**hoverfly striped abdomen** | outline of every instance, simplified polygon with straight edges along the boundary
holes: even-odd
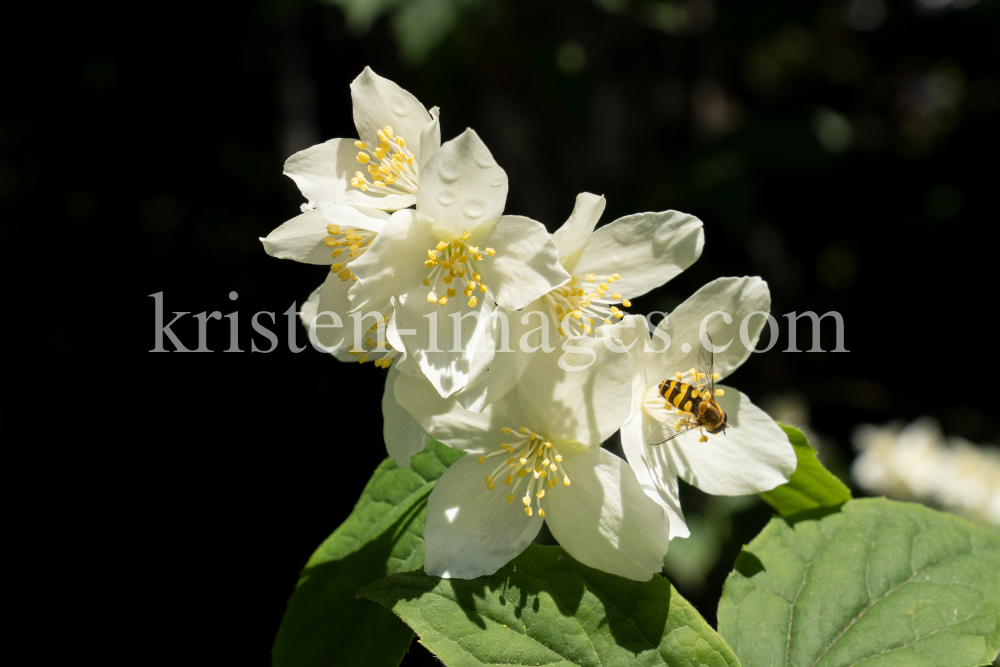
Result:
[[[723,389],[715,390],[714,382],[718,377],[714,370],[714,356],[709,348],[705,347],[699,357],[699,369],[691,369],[687,374],[679,372],[675,373],[676,379],[663,380],[658,387],[658,392],[664,399],[667,412],[677,411],[662,422],[646,439],[647,444],[656,446],[694,429],[702,430],[700,442],[706,442],[707,438],[703,433],[716,434],[723,432],[727,426],[728,417],[715,398],[724,394]],[[710,347],[712,338],[706,333],[705,337]],[[692,383],[684,382],[685,375],[690,376]]]

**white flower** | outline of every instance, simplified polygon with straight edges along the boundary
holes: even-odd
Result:
[[[390,211],[412,206],[415,202],[420,169],[441,144],[437,108],[426,110],[414,96],[367,67],[351,84],[354,119],[359,139],[333,139],[295,154],[286,161],[283,171],[293,179],[309,202],[308,208],[318,207],[333,223],[339,223],[337,204],[369,207]]]
[[[410,360],[432,383],[443,397],[464,389],[470,379],[485,371],[493,359],[493,350],[484,341],[496,304],[516,311],[570,278],[558,263],[558,251],[542,224],[520,216],[502,216],[507,194],[507,177],[474,131],[470,130],[443,145],[425,165],[415,210],[398,210],[387,220],[374,243],[350,267],[357,279],[349,294],[352,309],[364,312],[380,308],[394,297],[397,327]]]
[[[670,413],[658,389],[661,382],[681,375],[689,383],[688,370],[697,367],[703,321],[715,347],[714,370],[720,380],[735,371],[752,353],[740,338],[755,346],[766,319],[762,313],[751,317],[741,335],[742,322],[751,312],[769,313],[771,299],[765,282],[758,278],[721,278],[707,284],[660,322],[657,338],[651,339],[643,318],[631,316],[606,332],[630,347],[633,371],[632,410],[621,430],[622,445],[626,455],[648,495],[662,505],[670,515],[670,538],[689,535],[679,503],[677,477],[708,493],[718,495],[742,495],[766,491],[787,482],[796,466],[796,455],[786,435],[768,415],[737,390],[717,385],[717,401],[728,417],[728,427],[720,434],[703,436],[696,429],[656,446],[646,445],[646,439]],[[720,310],[733,318],[728,326],[722,314],[710,316]],[[665,334],[669,337],[669,347],[661,337]]]
[[[310,297],[318,299],[310,313],[332,312],[343,318],[351,309],[347,291],[356,279],[350,268],[352,262],[362,256],[389,217],[386,212],[415,204],[419,168],[441,146],[436,107],[428,112],[410,93],[366,68],[351,85],[355,123],[361,140],[334,139],[295,154],[285,162],[285,173],[294,180],[308,201],[302,208],[302,214],[285,223],[261,240],[269,255],[307,263],[328,265],[332,270],[319,290]],[[353,330],[349,325],[339,328],[329,327],[330,321],[323,320],[316,332],[318,342],[330,348],[337,347],[336,356],[343,360],[365,360],[371,351],[364,343],[368,338],[343,345]],[[392,310],[387,301],[375,307],[391,325]],[[375,354],[377,363],[387,366],[391,361],[391,355]]]
[[[425,572],[439,577],[470,578],[491,574],[521,552],[533,540],[544,520],[557,540],[574,558],[587,565],[642,582],[660,570],[669,542],[666,512],[646,496],[628,463],[599,447],[629,413],[631,375],[627,355],[610,352],[598,338],[576,340],[578,350],[562,357],[567,367],[592,365],[585,370],[569,371],[560,366],[556,354],[534,354],[515,390],[478,413],[462,408],[455,398],[443,399],[422,378],[399,373],[394,390],[396,399],[436,440],[470,453],[446,470],[430,495],[425,533]]]
[[[398,334],[394,312],[395,303],[391,299],[378,313],[378,319],[374,320],[370,317],[362,321],[362,325],[373,322],[366,330],[360,326],[355,331],[353,319],[341,318],[341,328],[332,326],[328,316],[317,318],[320,313],[329,312],[341,313],[349,307],[346,297],[347,288],[333,291],[328,284],[332,280],[328,278],[327,282],[316,288],[302,305],[299,313],[302,324],[307,330],[310,341],[314,346],[322,346],[340,361],[363,363],[371,360],[378,367],[389,368],[391,363],[398,358],[402,360],[406,358],[405,349]],[[332,304],[328,301],[324,302],[324,295],[344,295],[344,304]]]
[[[852,464],[851,475],[866,492],[906,500],[915,500],[940,506],[974,520],[1000,525],[1000,448],[975,445],[961,438],[945,439],[937,422],[932,417],[923,417],[903,427],[898,423],[882,427],[866,424],[860,425],[851,436],[859,455]]]
[[[617,306],[631,307],[630,299],[643,295],[672,279],[697,260],[704,246],[704,234],[701,221],[695,217],[674,211],[641,213],[621,218],[594,231],[606,203],[604,197],[587,193],[580,193],[570,218],[553,234],[553,240],[559,250],[559,263],[571,276],[569,282],[550,291],[531,303],[521,313],[508,313],[512,345],[525,336],[528,349],[551,349],[557,347],[561,339],[594,334],[600,327],[619,321],[626,313]],[[516,383],[529,357],[518,344],[514,346],[515,361],[494,369],[483,380],[471,384],[458,398],[469,409],[480,410],[491,401],[507,393]],[[536,311],[549,320],[543,330],[540,317],[526,315]],[[543,331],[548,331],[548,340],[542,341]]]
[[[311,316],[324,312],[336,313],[343,323],[345,315],[352,310],[347,292],[357,279],[349,267],[356,260],[363,256],[378,233],[389,218],[389,214],[373,208],[338,206],[337,210],[343,226],[329,223],[319,209],[311,209],[284,223],[261,240],[269,255],[310,264],[322,264],[332,267],[324,282],[310,297],[316,303]],[[345,339],[351,335],[352,330],[349,319],[344,327],[334,328],[323,326],[316,330],[319,342],[328,347],[343,346]],[[387,300],[373,309],[381,311],[388,304]],[[303,323],[309,328],[312,319]],[[326,325],[332,323],[324,319],[321,324]]]

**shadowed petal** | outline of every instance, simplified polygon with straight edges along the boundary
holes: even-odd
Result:
[[[269,255],[280,258],[293,260],[305,263],[330,265],[334,261],[331,257],[331,249],[325,245],[324,240],[328,235],[327,226],[332,222],[345,228],[354,227],[366,230],[379,231],[387,219],[387,214],[371,208],[360,208],[345,206],[332,206],[336,219],[332,221],[316,208],[308,211],[287,221],[273,231],[265,238],[260,239]]]
[[[407,469],[410,465],[410,457],[424,449],[429,440],[428,434],[421,426],[397,401],[394,394],[394,385],[399,375],[397,365],[389,368],[382,400],[383,433],[387,451],[399,467]]]
[[[637,581],[646,581],[661,570],[669,544],[669,528],[664,510],[644,493],[633,471],[625,461],[598,447],[566,456],[562,464],[571,481],[571,486],[560,485],[547,492],[541,503],[552,534],[573,557],[586,565]]]
[[[569,218],[553,235],[553,240],[559,249],[559,261],[565,264],[577,249],[582,252],[582,245],[587,242],[606,206],[605,197],[584,192],[577,195],[574,208]]]
[[[645,366],[647,386],[652,386],[677,372],[684,372],[697,365],[700,348],[699,329],[703,321],[716,349],[714,356],[715,371],[723,379],[737,369],[752,353],[740,339],[740,324],[752,311],[770,312],[770,297],[767,285],[760,277],[718,278],[707,284],[679,306],[657,325],[658,329],[667,333],[672,341],[667,352],[648,355]],[[755,315],[748,320],[748,341],[754,346],[767,319],[762,315]],[[721,311],[731,318],[729,325],[722,314],[708,315]],[[651,342],[659,350],[660,340]],[[691,347],[688,352],[684,352],[684,343]]]
[[[470,241],[477,244],[484,259],[476,263],[484,281],[492,292],[498,304],[511,310],[519,310],[570,279],[570,275],[564,270],[558,260],[558,250],[543,225],[531,219],[519,216],[504,216],[486,230],[476,229]],[[489,257],[484,254],[487,246],[495,250],[495,256]]]
[[[373,149],[379,142],[377,132],[388,125],[393,129],[394,135],[402,135],[411,151],[420,156],[421,148],[420,144],[422,131],[432,117],[417,98],[393,82],[374,73],[370,68],[366,67],[364,71],[351,83],[354,120],[360,139]]]
[[[527,517],[520,502],[515,499],[515,504],[506,502],[506,487],[500,483],[491,492],[484,481],[484,465],[478,465],[475,455],[466,455],[446,470],[435,486],[428,500],[427,521],[424,532],[425,546],[424,570],[428,575],[450,578],[469,579],[492,574],[522,552],[537,534],[542,524],[539,517]]]
[[[622,446],[627,459],[646,494],[664,508],[669,521],[670,540],[676,537],[686,538],[691,534],[686,525],[681,507],[677,474],[673,468],[666,450],[663,446],[652,447],[645,444],[644,433],[652,430],[657,425],[646,413],[641,413],[622,426],[621,433]]]
[[[787,482],[797,465],[794,449],[785,434],[773,419],[752,403],[748,397],[737,390],[727,387],[718,402],[728,416],[728,427],[724,433],[708,436],[708,442],[698,442],[698,431],[692,431],[679,436],[661,446],[669,448],[672,464],[680,478],[708,493],[718,495],[744,495],[767,491]]]
[[[571,256],[565,268],[572,274],[594,273],[601,279],[617,272],[622,277],[614,282],[613,290],[629,298],[637,297],[667,282],[695,262],[701,254],[704,243],[704,235],[701,222],[697,217],[673,211],[642,213],[624,217],[596,230],[590,237],[585,248],[577,255]]]

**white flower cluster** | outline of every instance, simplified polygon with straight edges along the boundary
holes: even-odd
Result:
[[[284,166],[308,201],[301,213],[261,240],[269,255],[331,267],[329,275],[301,309],[312,340],[343,361],[370,361],[389,370],[382,406],[388,453],[404,468],[430,437],[469,454],[447,469],[429,497],[425,541],[425,571],[444,577],[472,578],[493,573],[532,542],[544,521],[561,545],[582,563],[640,581],[660,571],[670,538],[688,535],[678,497],[678,478],[713,494],[736,495],[766,491],[787,481],[797,462],[784,432],[743,394],[726,387],[690,389],[689,398],[716,403],[728,418],[728,429],[708,438],[698,428],[655,447],[645,441],[669,413],[694,418],[691,401],[669,405],[659,390],[663,380],[698,382],[698,351],[704,340],[731,341],[715,348],[716,380],[734,372],[751,353],[739,340],[757,341],[771,304],[767,285],[758,278],[722,278],[705,286],[651,330],[644,318],[625,313],[631,300],[667,282],[699,258],[704,240],[701,220],[675,211],[634,214],[597,228],[605,198],[583,192],[568,220],[552,235],[537,221],[504,213],[508,176],[471,128],[442,145],[437,108],[427,110],[415,97],[367,68],[351,85],[358,139],[335,139],[293,155]],[[600,447],[620,428],[627,462]],[[355,321],[353,341],[349,339],[348,315]],[[744,321],[762,314],[748,331]]]
[[[976,521],[1000,525],[1000,448],[993,446],[979,446],[957,437],[945,438],[938,423],[932,418],[924,417],[904,426],[900,423],[878,426],[865,424],[858,427],[851,438],[859,454],[852,466],[851,473],[854,480],[867,492],[904,500],[913,500],[938,506]]]

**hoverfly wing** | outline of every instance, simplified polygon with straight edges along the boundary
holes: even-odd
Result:
[[[699,424],[678,413],[671,416],[661,422],[645,439],[646,444],[652,446],[658,446],[673,439],[682,434],[699,427]],[[681,424],[679,429],[676,427]]]
[[[714,346],[710,334],[705,332],[701,345],[699,353],[698,364],[697,370],[707,376],[704,385],[713,397],[714,395],[714,353],[712,349]]]

